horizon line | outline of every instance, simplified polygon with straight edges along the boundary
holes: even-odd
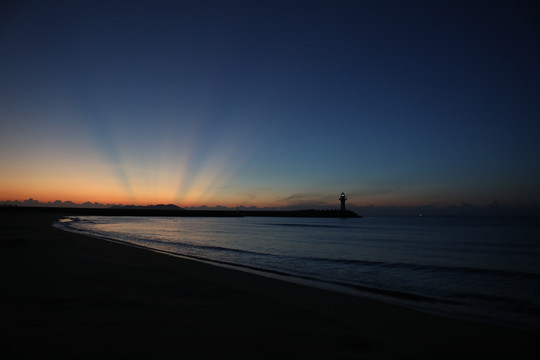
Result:
[[[540,216],[540,204],[531,203],[527,204],[509,205],[496,201],[486,205],[476,205],[464,202],[458,205],[454,204],[443,205],[435,203],[428,203],[420,205],[383,205],[369,204],[365,205],[347,204],[347,209],[367,215],[417,215],[458,216],[463,215],[468,216],[472,215],[487,216],[497,215],[506,216]],[[274,210],[278,211],[295,210],[326,210],[339,209],[339,204],[331,205],[324,203],[311,202],[293,204],[282,206],[272,206],[240,205],[235,206],[213,205],[181,206],[173,203],[165,204],[164,203],[143,205],[133,204],[90,202],[76,203],[69,200],[65,201],[59,200],[44,202],[30,198],[25,200],[6,200],[0,201],[0,206],[4,207],[15,206],[27,207],[92,208],[108,208],[117,206],[142,208],[149,207],[168,206],[188,210],[237,210],[241,209],[254,211],[259,210],[263,211]]]

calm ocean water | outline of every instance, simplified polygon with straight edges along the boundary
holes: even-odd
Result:
[[[260,270],[268,274],[333,290],[372,298],[449,316],[540,331],[540,220],[536,218],[428,217],[369,217],[358,219],[278,218],[251,217],[237,218],[187,218],[78,216],[64,219],[55,225],[60,228],[106,239],[128,243],[176,255],[241,267],[247,271]]]

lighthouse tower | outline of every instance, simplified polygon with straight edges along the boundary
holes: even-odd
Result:
[[[347,199],[346,195],[342,192],[339,198],[339,199],[341,203],[341,211],[345,211],[346,210],[345,206],[345,202]]]

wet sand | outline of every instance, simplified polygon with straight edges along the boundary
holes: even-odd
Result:
[[[147,358],[151,359],[236,357],[241,358],[326,358],[456,358],[467,356],[501,358],[538,358],[540,351],[536,333],[439,317],[387,304],[293,284],[238,271],[165,255],[62,231],[51,226],[62,214],[44,211],[32,212],[1,210],[0,215],[0,237],[1,277],[0,317],[3,358]]]

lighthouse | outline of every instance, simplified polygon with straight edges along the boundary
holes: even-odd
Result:
[[[345,211],[346,210],[345,206],[345,202],[347,199],[346,195],[342,192],[339,198],[339,199],[341,203],[341,211]]]

